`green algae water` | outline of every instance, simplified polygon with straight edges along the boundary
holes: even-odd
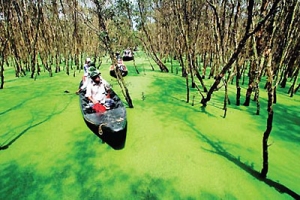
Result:
[[[7,70],[5,89],[0,91],[0,116],[1,122],[0,144],[2,148],[0,152],[0,199],[112,199],[294,199],[292,195],[300,193],[300,164],[299,160],[300,136],[299,93],[290,99],[284,92],[278,94],[278,102],[274,107],[274,116],[273,129],[270,137],[268,181],[262,181],[256,178],[262,167],[261,144],[262,136],[266,126],[266,94],[261,90],[261,115],[257,116],[255,104],[248,107],[229,105],[227,117],[223,118],[223,90],[216,92],[206,108],[201,107],[197,90],[191,89],[191,94],[196,96],[194,106],[186,102],[185,80],[177,75],[160,73],[147,70],[137,76],[128,63],[130,73],[125,79],[134,105],[133,109],[127,108],[128,128],[125,148],[121,150],[114,150],[105,144],[86,127],[80,112],[78,96],[74,94],[81,76],[73,77],[60,73],[50,78],[45,72],[34,81],[26,77],[16,79],[13,75],[12,69]],[[102,67],[101,71],[104,78],[110,82],[120,97],[124,99],[116,81],[108,76],[108,67]],[[234,86],[229,86],[229,92],[232,102],[234,102]]]

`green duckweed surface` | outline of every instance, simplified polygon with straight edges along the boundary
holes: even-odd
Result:
[[[263,133],[266,127],[266,92],[261,88],[261,115],[256,115],[255,101],[248,107],[234,105],[235,85],[229,85],[229,94],[231,103],[228,107],[227,117],[223,118],[223,107],[224,87],[215,93],[205,109],[201,106],[198,91],[191,88],[191,101],[186,103],[185,79],[178,75],[151,71],[147,63],[139,66],[140,74],[136,74],[133,65],[129,61],[128,66],[130,73],[125,79],[134,105],[133,109],[127,108],[128,128],[125,148],[121,150],[114,150],[105,144],[86,127],[79,109],[78,97],[75,93],[80,79],[80,72],[76,77],[68,76],[62,71],[50,78],[45,71],[34,80],[27,77],[15,78],[12,68],[7,68],[5,72],[5,89],[0,91],[0,123],[1,127],[0,138],[0,199],[68,199],[73,200],[80,199],[293,199],[300,194],[300,163],[299,159],[300,145],[300,116],[299,109],[300,97],[298,93],[291,99],[286,93],[287,89],[278,91],[278,103],[274,105],[274,119],[272,132],[269,141],[269,171],[267,180],[259,180],[258,175],[262,167],[261,144]],[[120,97],[124,99],[116,81],[108,76],[108,62],[101,67],[103,77],[110,82]],[[244,98],[246,85],[242,85],[242,102]],[[195,95],[195,105],[192,106],[192,96]],[[207,86],[211,84],[212,80],[206,80]],[[138,57],[137,63],[143,61]],[[71,93],[64,93],[67,89]]]

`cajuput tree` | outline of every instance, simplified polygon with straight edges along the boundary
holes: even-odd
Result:
[[[115,54],[116,51],[113,49],[109,31],[107,27],[107,22],[111,19],[113,11],[113,10],[109,9],[109,5],[106,5],[106,7],[102,6],[104,5],[104,1],[94,0],[93,2],[95,3],[96,7],[96,14],[98,18],[98,32],[99,38],[104,45],[105,45],[105,49],[106,49],[112,62],[112,65],[115,65],[114,69],[116,74],[118,83],[121,89],[127,103],[130,108],[133,108],[133,103],[131,98],[129,92],[122,75],[121,76],[120,70],[118,70],[117,64],[117,60]]]

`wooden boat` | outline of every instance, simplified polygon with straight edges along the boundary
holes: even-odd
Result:
[[[134,60],[134,56],[132,51],[130,49],[125,49],[127,50],[124,50],[122,59],[124,60],[122,61],[130,61]]]
[[[121,63],[117,64],[118,70],[120,70],[121,74],[123,77],[127,76],[128,72],[128,71],[125,65],[123,63],[119,64]],[[117,78],[115,70],[115,66],[113,64],[110,68],[110,76],[115,77],[113,78]]]
[[[81,109],[84,120],[89,129],[106,143],[114,149],[117,150],[124,148],[126,139],[127,129],[127,123],[126,110],[121,100],[113,90],[110,90],[110,98],[114,100],[114,104],[112,108],[102,113],[97,113],[89,106],[89,102],[85,96],[85,91],[81,91],[79,94],[80,109]]]

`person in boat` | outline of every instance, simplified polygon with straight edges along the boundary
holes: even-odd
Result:
[[[122,59],[119,59],[118,62],[117,67],[118,65],[119,70],[121,71],[121,75],[124,76],[126,76],[128,72],[126,66],[124,64]]]
[[[114,105],[114,101],[109,97],[111,87],[109,83],[99,75],[101,75],[101,73],[97,71],[93,71],[95,72],[91,72],[90,76],[92,80],[92,83],[87,85],[87,87],[85,97],[91,102],[90,106],[95,110],[101,109],[103,106],[105,109],[109,109]],[[100,109],[99,107],[100,105]]]
[[[91,66],[91,59],[89,58],[87,58],[85,63],[83,67],[84,73],[84,74],[82,78],[83,82],[85,82],[86,81],[89,74],[89,69]]]
[[[123,55],[123,61],[129,61],[134,60],[134,56],[132,50],[130,48],[126,48],[128,49],[124,50]]]
[[[128,48],[124,50],[123,56],[126,57],[132,57],[133,55],[131,50],[128,46]]]
[[[96,72],[98,73],[100,72],[96,69],[95,64],[91,63],[89,68],[88,70],[88,74],[85,81],[83,82],[82,83],[80,87],[76,93],[77,94],[79,94],[79,92],[83,91],[85,92],[88,85],[88,84],[92,84],[93,82],[90,76],[90,75],[92,72]]]
[[[120,52],[118,51],[115,53],[116,57],[117,60],[121,59]]]
[[[79,88],[78,89],[76,92],[76,94],[79,94],[79,92],[86,88],[88,81],[90,81],[88,77],[89,77],[89,69],[91,65],[91,60],[90,58],[86,58],[86,59],[85,63],[83,67],[84,73],[82,77],[82,86]]]
[[[82,81],[80,86],[76,93],[77,94],[79,94],[79,92],[87,90],[86,89],[88,84],[92,83],[92,79],[90,78],[90,74],[95,71],[99,72],[96,68],[94,63],[91,63],[89,69],[88,67],[88,72],[86,78],[85,76],[85,81]]]
[[[120,70],[121,74],[123,77],[127,75],[128,73],[128,71],[124,63],[123,62],[123,61],[120,57],[117,61],[117,69]],[[115,73],[115,65],[111,65],[110,68],[110,75],[116,78],[117,77]]]

